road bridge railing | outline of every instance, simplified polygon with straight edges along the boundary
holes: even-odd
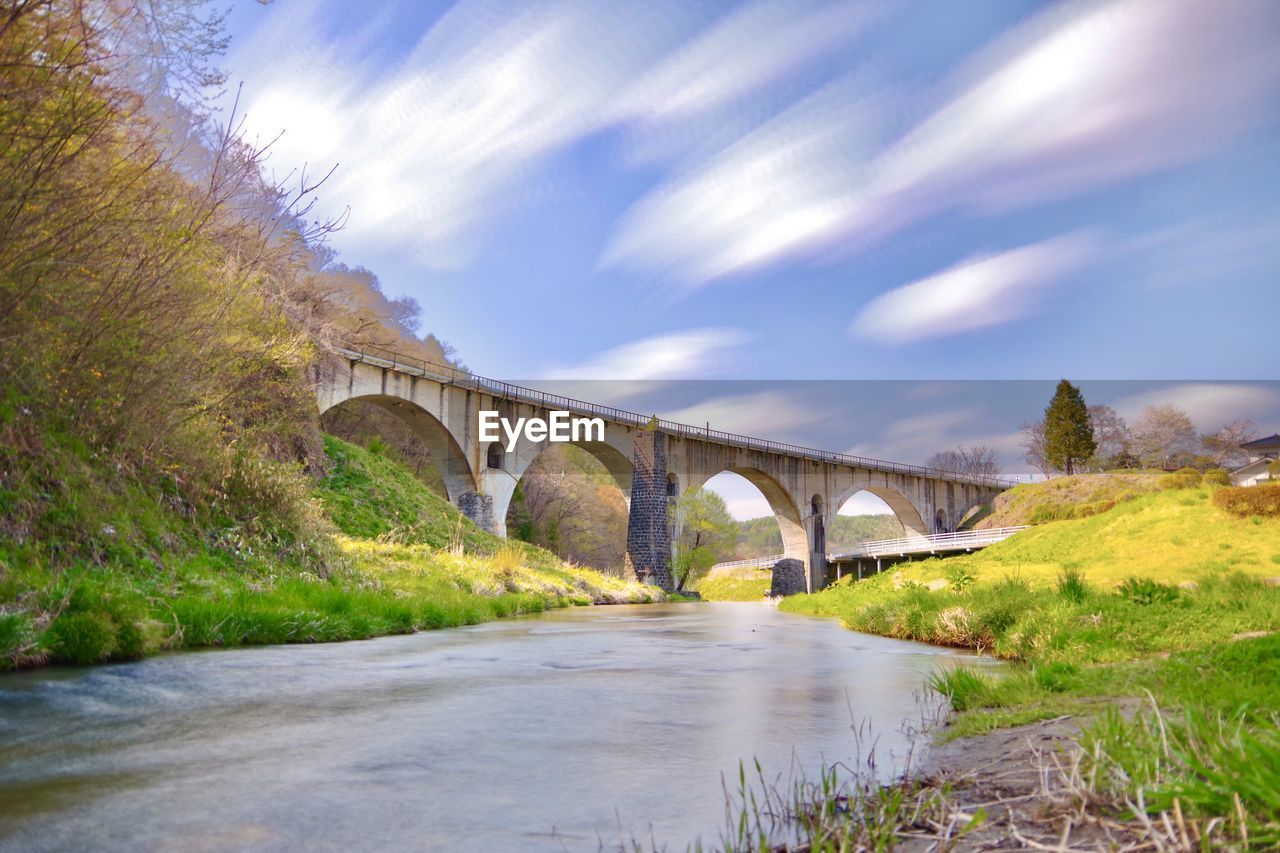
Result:
[[[337,348],[335,353],[349,360],[387,368],[395,371],[479,390],[497,397],[534,404],[544,408],[569,411],[640,427],[653,426],[666,433],[733,446],[858,468],[938,479],[1004,489],[1017,485],[1015,481],[994,477],[956,474],[950,471],[823,450],[684,424],[487,378],[453,367],[373,347],[359,349]]]
[[[785,554],[778,554],[768,556],[716,563],[708,571],[708,576],[713,576],[721,573],[738,569],[759,568],[770,568],[779,561],[785,558]]]
[[[1024,525],[928,535],[909,536],[891,539],[868,541],[847,552],[828,555],[828,562],[847,562],[859,559],[937,552],[979,549],[1003,540],[1028,527]]]

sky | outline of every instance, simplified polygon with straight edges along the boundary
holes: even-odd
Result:
[[[332,242],[342,262],[374,270],[388,294],[413,296],[423,307],[423,328],[454,345],[465,364],[482,375],[535,384],[590,379],[613,400],[777,438],[913,462],[960,440],[997,439],[1012,472],[1020,463],[1007,437],[1042,408],[1049,395],[947,380],[1136,380],[1148,384],[1096,385],[1102,403],[1165,396],[1215,422],[1252,416],[1267,433],[1280,430],[1275,384],[1280,316],[1280,4],[1266,0],[1122,0],[1044,4],[1025,0],[824,2],[407,2],[370,4],[279,0],[233,6],[226,68],[250,138],[272,143],[269,165],[278,178],[337,169],[319,193],[318,214],[350,216]],[[896,380],[874,401],[877,417],[863,423],[832,386],[818,392],[796,380]],[[911,397],[900,389],[933,383],[964,399]],[[707,379],[655,394],[631,383]]]

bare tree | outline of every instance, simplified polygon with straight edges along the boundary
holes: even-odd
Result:
[[[976,445],[972,446],[958,445],[956,449],[943,451],[934,454],[924,463],[929,467],[963,476],[982,477],[997,477],[1002,473],[998,455],[995,450],[985,445]]]
[[[1201,436],[1201,441],[1204,454],[1214,466],[1235,468],[1244,464],[1248,457],[1247,452],[1240,447],[1257,437],[1256,425],[1250,420],[1237,420],[1225,424],[1213,433]]]
[[[1131,467],[1135,461],[1131,455],[1132,436],[1125,420],[1112,408],[1104,404],[1089,406],[1088,412],[1096,446],[1090,466],[1096,470],[1111,468]]]
[[[1057,471],[1048,462],[1045,449],[1045,421],[1041,419],[1036,421],[1025,422],[1020,425],[1019,430],[1021,434],[1021,445],[1024,451],[1024,459],[1045,476],[1053,476]]]
[[[1194,459],[1200,441],[1193,423],[1185,411],[1172,404],[1147,406],[1133,429],[1134,450],[1142,464],[1152,467],[1170,467],[1190,464]]]

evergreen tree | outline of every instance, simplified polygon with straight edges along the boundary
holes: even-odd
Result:
[[[1096,445],[1087,406],[1080,390],[1064,379],[1059,382],[1054,396],[1045,412],[1045,456],[1051,466],[1069,475],[1073,473],[1075,463],[1082,462],[1092,457],[1096,449]]]

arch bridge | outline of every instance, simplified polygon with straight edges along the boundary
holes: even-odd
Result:
[[[699,488],[723,470],[737,473],[756,485],[770,505],[781,530],[785,557],[803,562],[809,591],[824,585],[827,572],[825,531],[844,502],[858,491],[867,491],[885,500],[909,536],[951,531],[967,512],[1010,486],[1009,482],[804,447],[672,422],[506,383],[386,351],[340,349],[332,362],[319,366],[314,377],[320,414],[351,400],[368,401],[398,416],[426,445],[441,474],[449,499],[478,525],[504,536],[507,511],[520,478],[549,443],[521,436],[510,453],[502,442],[480,441],[479,411],[496,411],[513,424],[517,418],[547,418],[552,410],[604,420],[604,439],[574,442],[602,462],[629,501],[627,560],[638,579],[672,590],[671,562],[673,541],[681,526],[674,504],[680,492]]]

